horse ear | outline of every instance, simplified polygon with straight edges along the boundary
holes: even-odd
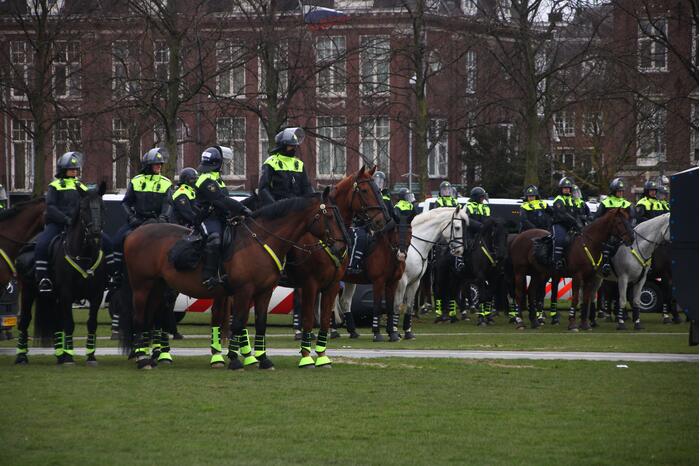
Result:
[[[105,181],[103,179],[100,184],[99,186],[98,193],[100,196],[101,197],[105,194],[107,189],[107,185]]]
[[[366,166],[363,164],[360,169],[358,175],[361,176],[365,173],[366,169]]]
[[[330,191],[330,186],[326,186],[326,187],[323,192],[322,197],[322,199],[324,203],[327,202]]]
[[[368,172],[369,176],[375,175],[373,174],[375,173],[377,169],[377,165],[376,165]]]

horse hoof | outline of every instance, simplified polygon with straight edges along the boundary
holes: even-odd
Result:
[[[29,363],[27,354],[25,353],[18,353],[16,357],[14,364],[19,365],[26,365]]]
[[[389,341],[392,342],[397,342],[401,340],[401,338],[398,332],[391,332],[389,335]]]
[[[591,328],[595,328],[599,327],[599,325],[596,320],[592,320],[591,322],[590,320],[590,326]]]
[[[627,329],[626,324],[625,326],[624,322],[619,322],[616,327],[616,330],[618,330],[622,331]]]
[[[404,340],[411,340],[416,338],[415,334],[411,331],[406,331],[405,335],[404,336]]]
[[[152,362],[150,358],[143,357],[145,358],[138,359],[137,362],[137,369],[149,370],[152,369]]]
[[[68,354],[64,353],[63,355],[59,356],[57,360],[57,364],[65,366],[70,365],[74,365],[74,360],[72,356]]]
[[[493,318],[489,318],[486,320],[486,324],[489,326],[493,326],[497,324]]]
[[[210,363],[210,367],[216,369],[224,368],[225,367],[225,363],[224,361],[220,361],[218,362]]]
[[[349,335],[349,338],[352,339],[356,339],[360,337],[360,334],[355,331],[351,331]]]
[[[264,370],[273,370],[275,369],[274,365],[270,359],[266,358],[263,358],[259,360],[259,369]]]
[[[330,334],[330,338],[332,339],[336,339],[341,337],[340,333],[336,330],[332,330]]]
[[[634,330],[644,330],[644,328],[641,322],[636,322],[634,325]]]
[[[673,317],[672,321],[674,325],[675,324],[680,324],[682,323],[682,319],[679,317]]]
[[[560,321],[559,318],[552,318],[550,325],[560,325]]]
[[[585,331],[591,331],[592,329],[592,327],[586,322],[582,322],[579,327],[580,330]]]
[[[373,342],[381,342],[385,341],[385,337],[380,333],[374,333],[373,338]]]
[[[86,360],[86,365],[89,367],[97,367],[98,365],[98,364],[97,360],[93,358],[94,359],[90,359]]]
[[[530,324],[531,329],[537,329],[541,327],[541,322],[540,324],[539,320],[532,320],[531,319]]]
[[[666,315],[663,319],[662,323],[665,324],[671,324],[672,322],[671,318],[667,316]]]
[[[231,359],[228,366],[228,369],[233,370],[240,370],[244,368],[243,364],[240,360],[236,359]]]

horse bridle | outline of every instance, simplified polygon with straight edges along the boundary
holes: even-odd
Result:
[[[638,246],[638,237],[652,244],[656,247],[668,242],[664,240],[660,242],[656,242],[649,239],[644,236],[640,233],[633,229],[634,236],[633,247],[636,243]],[[632,248],[635,249],[641,258],[644,263],[649,261],[653,255],[646,259],[641,253],[639,248]],[[670,222],[669,222],[663,232],[661,236],[663,238],[670,227]]]
[[[381,211],[385,221],[387,221],[387,213],[379,191],[376,185],[371,178],[365,179],[358,179],[356,176],[353,182],[353,192],[351,200],[351,204],[354,202],[355,196],[359,196],[361,209],[357,215],[360,219],[362,223],[369,223],[371,219],[367,213],[373,210],[379,210]],[[360,189],[361,183],[369,183],[377,202],[376,206],[369,205],[363,193]]]
[[[454,220],[456,219],[457,209],[455,209],[450,220],[449,225],[444,226],[440,231],[440,235],[446,230],[448,226],[450,227],[450,236],[449,240],[448,245],[451,251],[455,249],[460,246],[464,246],[464,230],[466,227],[465,222],[461,219],[463,231],[462,239],[457,240],[454,233]],[[443,244],[441,241],[432,241],[412,234],[412,238],[415,238],[423,242],[434,245]],[[418,253],[424,263],[427,258],[423,257],[415,246],[411,242],[410,246]],[[454,244],[458,245],[455,247],[451,246]]]

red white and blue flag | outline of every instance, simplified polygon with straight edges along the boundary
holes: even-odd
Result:
[[[327,29],[334,25],[341,24],[349,20],[349,16],[340,10],[310,5],[304,5],[303,8],[304,21],[310,29]]]

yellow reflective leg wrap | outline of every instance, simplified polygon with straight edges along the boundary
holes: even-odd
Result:
[[[315,364],[314,359],[310,356],[306,356],[301,358],[299,362],[298,367],[304,367]]]
[[[266,348],[265,335],[256,335],[254,341],[254,354],[256,358],[260,358],[264,356],[266,352]]]
[[[317,339],[317,341],[315,349],[316,353],[323,353],[326,351],[327,347],[327,339],[328,337],[327,332],[319,331]]]
[[[440,299],[436,299],[435,302],[435,311],[437,316],[440,317],[442,316],[442,300]]]
[[[319,367],[320,366],[330,365],[332,363],[329,357],[325,355],[318,357],[315,363],[315,366]]]
[[[64,352],[70,355],[70,356],[74,356],[75,355],[73,343],[73,337],[72,333],[71,335],[66,334],[64,338]]]
[[[172,361],[172,357],[169,352],[161,352],[158,358],[158,361]],[[223,356],[222,358],[221,357],[223,363]]]
[[[250,344],[248,330],[244,329],[239,337],[240,353],[244,358],[243,362],[244,366],[247,366],[258,363],[257,359],[252,353],[252,348]]]
[[[210,359],[210,365],[217,364],[224,364],[225,361],[223,355],[219,353],[215,353],[214,355],[213,353]]]
[[[450,300],[449,307],[449,316],[452,317],[456,317],[457,313],[457,302],[454,300]]]
[[[222,351],[220,327],[216,326],[211,328],[211,341],[210,346],[212,354],[221,353]]]
[[[61,356],[64,352],[64,342],[65,336],[64,332],[60,331],[61,332],[55,332],[54,335],[54,355],[57,357]]]

